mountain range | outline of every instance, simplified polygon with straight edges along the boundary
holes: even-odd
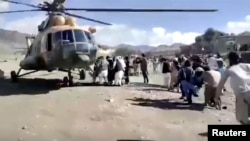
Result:
[[[0,52],[1,54],[6,53],[12,53],[18,51],[23,48],[26,48],[26,43],[25,39],[28,34],[22,33],[15,31],[8,30],[2,29],[0,29]]]
[[[14,31],[2,29],[0,29],[0,52],[1,54],[6,53],[12,53],[20,51],[24,48],[26,48],[26,43],[25,39],[28,34],[17,32],[19,31]],[[169,50],[179,50],[179,47],[185,44],[176,43],[174,44],[169,46],[167,45],[151,46],[147,45],[135,45],[137,46],[126,44],[122,44],[115,46],[101,45],[102,47],[109,48],[122,48],[124,47],[133,49],[138,50],[142,52],[159,52]]]
[[[26,43],[25,38],[29,35],[25,33],[21,33],[17,31],[6,30],[4,29],[0,29],[0,54],[7,53],[12,53],[16,52],[23,51],[23,48],[26,48]],[[157,46],[143,45],[136,45],[122,44],[115,46],[102,45],[98,45],[104,48],[116,48],[114,49],[121,48],[129,48],[142,52],[164,52],[168,51],[170,52],[179,51],[180,49],[180,47],[187,46],[187,45],[179,43],[175,43],[171,45],[161,45]],[[234,35],[238,37],[241,36],[250,36],[250,32],[248,31],[246,31],[236,35]],[[214,30],[220,33],[223,33],[216,30]],[[197,38],[194,42],[196,43]],[[206,34],[204,33],[202,36],[203,36]]]
[[[105,46],[105,48],[127,48],[137,50],[143,52],[159,52],[169,50],[179,50],[181,46],[185,46],[185,44],[179,43],[175,43],[171,45],[160,45],[156,46],[142,45],[137,45],[121,44],[116,46],[110,47],[112,46],[102,45],[100,46]]]

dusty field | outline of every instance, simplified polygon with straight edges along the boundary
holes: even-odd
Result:
[[[29,76],[29,78],[23,79],[17,84],[10,83],[9,80],[0,80],[0,126],[0,140],[3,141],[113,141],[133,139],[134,140],[146,140],[165,141],[170,140],[181,141],[185,140],[196,141],[205,141],[208,139],[203,135],[207,130],[207,124],[232,124],[236,123],[234,115],[234,98],[232,94],[227,94],[223,96],[223,104],[228,108],[225,110],[218,111],[211,109],[203,109],[201,102],[203,99],[201,91],[200,97],[195,99],[196,104],[190,107],[183,105],[179,98],[181,94],[168,92],[154,85],[144,86],[138,82],[142,82],[142,77],[135,77],[131,78],[133,83],[129,86],[119,87],[113,87],[91,86],[90,85],[66,88],[61,88],[56,85],[57,80],[52,79],[60,79],[67,74],[59,72],[53,72],[49,76],[47,72],[40,72]],[[18,62],[11,58],[1,57],[9,62],[0,62],[0,69],[4,70],[8,78],[10,70],[17,69]],[[160,74],[154,74],[149,76],[151,84],[162,84],[162,79]],[[37,78],[43,78],[41,79],[32,80],[31,78]]]

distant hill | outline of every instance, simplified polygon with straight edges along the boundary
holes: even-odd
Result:
[[[184,46],[186,44],[179,43],[175,43],[171,45],[161,45],[157,46],[141,45],[134,45],[136,46],[125,44],[121,44],[117,46],[114,46],[114,48],[122,48],[124,47],[133,49],[138,50],[142,52],[156,52],[170,50],[179,50],[180,46]]]
[[[185,46],[185,44],[179,43],[175,43],[171,45],[160,45],[151,50],[151,52],[157,52],[171,50],[179,50],[181,46]]]
[[[106,49],[113,48],[111,49],[123,48],[132,49],[139,52],[147,52],[159,54],[162,52],[169,53],[173,54],[172,53],[180,50],[181,47],[189,46],[199,46],[197,48],[198,50],[200,45],[206,48],[210,43],[215,44],[217,40],[216,41],[217,37],[224,36],[229,36],[229,34],[210,28],[208,28],[204,33],[203,35],[197,37],[194,44],[187,45],[180,43],[175,43],[171,45],[167,45],[163,44],[158,46],[142,45],[138,45],[120,44],[116,46],[102,45],[98,45],[104,49]],[[26,44],[25,37],[29,35],[28,34],[22,33],[15,31],[0,29],[0,54],[9,53],[20,52],[24,48],[26,48]],[[239,34],[235,35],[236,37],[243,36],[250,36],[250,31],[246,31]]]
[[[250,31],[246,31],[244,32],[243,32],[237,35],[240,36],[250,36]]]
[[[12,31],[3,29],[0,29],[0,54],[7,53],[12,53],[16,51],[18,51],[22,48],[26,48],[26,44],[25,37],[29,34],[21,33],[16,31]]]
[[[135,46],[127,44],[121,44],[113,47],[116,48],[124,48],[124,47],[136,50],[143,52],[146,52],[152,50],[153,47],[154,49],[154,46],[144,45],[137,45]]]

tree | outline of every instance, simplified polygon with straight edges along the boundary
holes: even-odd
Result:
[[[205,32],[203,36],[204,36],[204,40],[208,42],[211,42],[216,34],[216,31],[212,28],[208,28]]]
[[[239,49],[239,51],[249,51],[250,45],[249,44],[246,44],[242,45]]]
[[[195,39],[195,43],[201,43],[203,39],[202,40],[202,36],[197,36]]]

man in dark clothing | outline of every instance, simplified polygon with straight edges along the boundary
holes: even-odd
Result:
[[[98,57],[94,65],[94,69],[92,79],[93,77],[93,83],[96,83],[96,79],[98,76],[100,72],[100,69],[101,57]]]
[[[135,59],[134,57],[133,63],[134,75],[137,76],[139,75],[139,69],[140,59],[141,58],[137,57]]]
[[[147,64],[148,66],[147,60],[144,53],[143,55],[142,53],[142,57],[140,61],[140,65],[142,74],[144,79],[144,83],[149,83],[148,75],[148,71]]]
[[[192,104],[192,92],[194,92],[195,91],[192,83],[191,82],[193,78],[194,74],[194,72],[192,68],[191,64],[192,63],[188,60],[184,62],[184,66],[180,71],[180,76],[182,88],[184,94],[187,99],[186,99],[188,102],[188,104]]]
[[[130,66],[130,63],[129,58],[127,55],[125,58],[125,64],[126,64],[124,76],[125,76],[125,83],[128,84],[129,82]]]
[[[202,64],[202,59],[198,56],[194,55],[196,56],[192,56],[193,65],[192,66],[193,70],[196,70],[196,68],[201,67],[203,66],[201,66]]]
[[[114,80],[114,74],[115,76],[114,69],[114,63],[113,58],[112,58],[108,56],[106,57],[108,58],[106,58],[109,64],[108,67],[108,81],[109,85],[113,85],[112,84]]]
[[[162,70],[162,72],[164,76],[164,86],[169,89],[170,89],[171,75],[171,66],[167,59],[163,59]]]
[[[181,92],[182,96],[181,95],[180,99],[185,99],[186,98],[185,94],[183,90],[182,83],[181,82],[186,79],[183,77],[183,70],[184,66],[179,65],[178,79],[178,82],[174,85],[176,88],[179,84]]]

